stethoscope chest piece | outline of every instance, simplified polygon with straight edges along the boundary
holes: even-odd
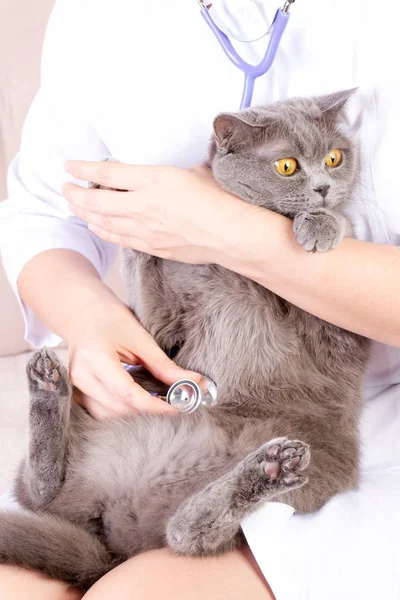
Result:
[[[190,379],[183,379],[176,382],[169,388],[166,398],[166,401],[180,412],[192,413],[201,407],[209,407],[215,405],[217,400],[217,389],[215,383],[206,377],[204,375],[198,384]]]

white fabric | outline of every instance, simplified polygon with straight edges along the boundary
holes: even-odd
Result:
[[[20,512],[21,511],[21,507],[20,506],[13,496],[14,495],[10,492],[3,494],[0,497],[0,509],[5,509],[11,511],[16,511]]]
[[[210,12],[213,19],[218,25],[223,32],[237,40],[246,41],[251,41],[259,39],[266,34],[270,26],[271,22],[265,18],[264,2],[260,0],[213,0]]]
[[[42,87],[32,107],[24,131],[21,153],[10,171],[10,201],[0,208],[0,240],[3,260],[14,289],[21,268],[34,254],[55,247],[71,247],[89,258],[103,276],[115,255],[114,249],[91,234],[83,224],[69,213],[59,190],[65,178],[62,168],[63,161],[70,158],[99,159],[109,155],[134,164],[169,164],[188,167],[204,160],[213,118],[219,111],[236,110],[241,96],[243,77],[228,61],[198,13],[197,3],[188,0],[133,2],[129,0],[57,0],[45,43]],[[245,519],[244,530],[258,561],[278,600],[349,600],[354,598],[396,600],[400,597],[398,577],[400,554],[397,533],[400,529],[400,358],[398,349],[376,344],[365,384],[365,408],[363,416],[363,475],[360,490],[334,498],[319,513],[309,516],[291,516],[291,508],[280,505],[266,507]],[[390,10],[382,10],[374,0],[337,0],[333,3],[302,0],[293,6],[291,19],[272,71],[256,83],[254,105],[294,95],[314,95],[356,86],[361,88],[350,102],[347,128],[360,146],[361,166],[358,189],[349,208],[360,239],[400,246],[400,203],[398,199],[398,158],[400,87],[395,64],[400,48],[398,29],[400,10],[398,3],[391,3]],[[55,337],[24,306],[28,338],[38,345],[53,342]],[[265,41],[243,46],[243,55],[253,61],[259,60],[266,46]],[[267,16],[271,19],[277,7],[275,0],[265,0]]]

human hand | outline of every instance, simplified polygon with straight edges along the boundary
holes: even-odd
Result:
[[[189,378],[198,382],[201,376],[196,373],[182,369],[166,356],[153,339],[140,324],[125,305],[117,301],[111,305],[92,308],[81,322],[86,323],[69,340],[70,362],[70,379],[79,392],[76,398],[89,412],[92,416],[98,419],[111,418],[133,413],[152,412],[161,412],[176,413],[175,409],[161,399],[152,396],[137,384],[121,365],[120,359],[129,364],[142,364],[159,380],[170,386],[180,378]]]
[[[64,184],[63,191],[72,211],[81,219],[88,222],[89,229],[104,240],[163,258],[194,264],[218,263],[218,257],[227,242],[225,235],[228,222],[235,218],[240,220],[243,210],[249,210],[253,207],[220,188],[212,176],[211,170],[205,167],[198,167],[188,170],[166,166],[137,166],[111,162],[70,161],[66,165],[66,170],[78,179],[97,183],[108,188],[114,188],[125,192],[101,189],[88,189],[69,183]]]

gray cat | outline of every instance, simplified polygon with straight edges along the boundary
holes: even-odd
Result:
[[[189,415],[142,415],[96,423],[81,407],[72,402],[67,371],[47,349],[35,353],[27,368],[31,396],[29,453],[16,478],[15,496],[30,513],[0,513],[0,562],[35,569],[85,589],[119,563],[140,552],[168,545],[178,553],[190,555],[210,555],[227,551],[242,542],[240,523],[243,517],[266,501],[286,501],[302,514],[317,510],[335,494],[356,487],[359,475],[359,446],[360,386],[368,355],[369,340],[323,321],[303,311],[254,282],[216,265],[188,265],[126,250],[124,268],[131,308],[158,343],[180,366],[203,373],[218,384],[218,405]],[[352,232],[342,209],[354,190],[357,167],[356,153],[350,141],[339,130],[340,115],[351,91],[313,99],[294,99],[269,106],[216,117],[209,161],[219,184],[249,202],[292,217],[297,241],[308,250],[329,250]],[[144,371],[137,375],[143,387],[165,394],[165,387]]]

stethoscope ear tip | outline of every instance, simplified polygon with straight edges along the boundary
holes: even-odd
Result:
[[[296,1],[294,0],[286,0],[284,6],[283,4],[282,10],[283,12],[288,13],[290,11],[291,5]]]

